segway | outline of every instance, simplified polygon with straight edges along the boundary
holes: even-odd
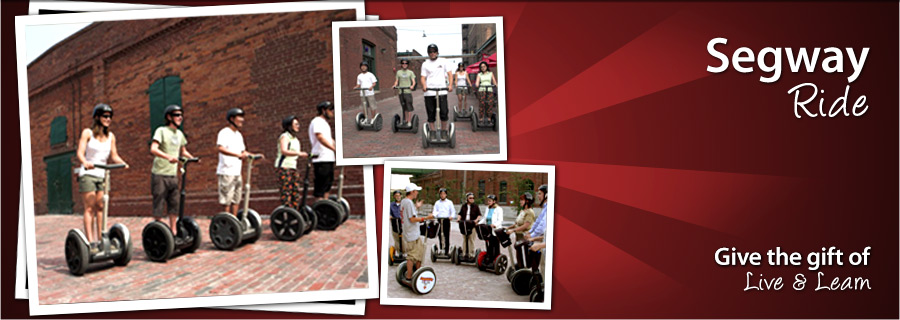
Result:
[[[221,250],[232,250],[242,243],[253,243],[259,239],[261,235],[261,219],[258,213],[254,210],[249,208],[249,203],[251,192],[251,181],[253,161],[262,157],[257,155],[247,155],[247,175],[244,187],[245,196],[244,201],[243,208],[239,210],[237,217],[228,212],[221,212],[215,215],[211,221],[209,230],[210,238],[216,247]]]
[[[455,126],[453,122],[449,123],[448,133],[449,137],[441,137],[437,130],[442,130],[443,128],[436,129],[426,124],[423,131],[423,147],[426,148],[433,145],[446,145],[451,148],[455,148],[456,141],[455,136]],[[436,107],[435,114],[439,116],[441,107],[440,102],[439,95],[436,95]],[[447,90],[449,88],[427,88],[428,91],[434,91],[438,92]]]
[[[469,234],[471,234],[475,225],[475,221],[469,220],[460,220],[458,224],[460,232],[463,236],[463,241],[464,243],[463,247],[458,247],[452,248],[451,257],[451,262],[456,265],[460,265],[462,263],[477,263],[477,258],[481,253],[481,249],[476,249],[474,255],[469,255],[469,245],[467,239]]]
[[[453,122],[460,121],[470,121],[474,114],[474,106],[469,105],[467,109],[464,105],[461,110],[460,107],[456,106],[453,107],[453,113],[452,120]],[[468,89],[468,86],[457,86],[460,88],[464,88]]]
[[[397,232],[399,236],[400,241],[393,246],[389,246],[389,265],[392,266],[397,263],[406,262],[406,257],[403,251],[403,247],[402,220],[399,218],[394,218],[390,218],[390,219],[393,232]]]
[[[414,270],[411,281],[406,279],[407,264],[410,261],[403,261],[398,267],[396,274],[396,279],[398,283],[411,289],[418,294],[426,294],[431,292],[434,288],[437,280],[435,271],[430,267],[422,267]]]
[[[520,263],[513,263],[506,271],[507,278],[511,284],[513,291],[519,295],[529,295],[531,288],[531,282],[533,275],[531,268],[526,267],[524,261]],[[509,255],[514,259],[516,256],[509,236],[502,227],[493,231],[495,235],[499,240],[500,244],[508,249]],[[527,254],[531,244],[529,241],[523,248],[525,256]]]
[[[394,133],[399,132],[406,132],[416,134],[418,131],[419,124],[419,120],[418,115],[414,114],[412,115],[411,120],[407,124],[407,120],[405,117],[405,110],[401,107],[401,114],[394,114],[392,125],[392,130]],[[392,88],[398,90],[398,98],[402,93],[402,89],[397,87]]]
[[[544,282],[542,274],[543,272],[540,267],[534,272],[530,286],[531,290],[529,296],[529,302],[544,302]],[[546,254],[542,252],[539,266],[543,265],[545,258]]]
[[[368,110],[363,110],[366,112],[359,112],[356,116],[356,126],[358,130],[379,131],[381,130],[383,121],[380,113],[376,113],[371,121],[367,121],[366,117]],[[367,90],[369,89],[363,88],[356,88],[355,90]],[[364,106],[362,108],[368,109],[368,107]]]
[[[477,255],[476,265],[480,271],[484,271],[491,272],[497,275],[503,274],[508,268],[508,260],[507,256],[499,253],[499,240],[494,236],[490,225],[483,225],[485,224],[476,226],[476,233],[478,237],[486,243],[486,247],[488,250]],[[497,254],[493,256],[489,255],[491,252],[490,248],[497,248]]]
[[[116,266],[125,266],[130,262],[132,255],[132,245],[129,231],[125,225],[116,222],[108,231],[96,230],[101,233],[97,251],[91,250],[91,244],[81,229],[72,229],[68,232],[65,243],[65,254],[66,262],[70,272],[74,275],[79,276],[85,273],[90,263],[94,263],[112,260]],[[105,227],[107,219],[109,206],[110,170],[124,168],[126,164],[95,164],[94,167],[105,170],[104,180],[103,211],[99,225]]]
[[[454,252],[456,250],[455,247],[450,246],[449,248],[447,247],[449,244],[443,242],[443,221],[450,218],[437,218],[434,220],[437,226],[432,225],[428,229],[428,237],[431,238],[438,237],[440,246],[434,243],[429,253],[430,258],[432,262],[436,262],[438,260],[450,260],[451,256],[450,252]],[[449,249],[445,254],[445,248]]]
[[[317,216],[318,222],[316,227],[320,230],[334,230],[344,222],[347,220],[350,210],[349,202],[342,197],[343,175],[344,169],[342,166],[339,178],[339,182],[338,195],[332,195],[327,199],[317,200],[312,206],[313,211]]]
[[[176,250],[184,254],[194,253],[199,247],[201,243],[201,231],[197,222],[190,217],[184,217],[184,210],[186,191],[186,176],[188,163],[199,161],[199,158],[180,158],[182,165],[180,170],[182,175],[181,180],[179,211],[179,217],[176,223],[176,231],[174,235],[171,228],[164,223],[159,221],[154,221],[145,226],[142,232],[142,241],[144,250],[147,256],[151,261],[160,262],[164,262],[171,258]]]
[[[472,129],[474,133],[480,130],[489,130],[498,131],[497,112],[492,112],[490,116],[483,118],[479,118],[477,112],[473,112],[471,119],[472,123]],[[492,86],[493,92],[496,92],[496,86]]]
[[[309,183],[309,173],[312,166],[311,160],[317,158],[317,155],[310,155],[307,159],[306,170],[303,184],[304,184],[302,196],[300,202],[300,211],[289,206],[281,205],[275,208],[270,216],[270,228],[277,239],[284,241],[293,241],[315,229],[317,224],[318,219],[316,214],[310,206],[306,205]]]

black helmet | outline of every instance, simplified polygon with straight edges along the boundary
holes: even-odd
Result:
[[[491,194],[490,194],[486,197],[489,199],[493,200],[495,202],[497,201],[497,197],[495,195]]]
[[[164,116],[166,116],[177,111],[183,111],[182,107],[178,105],[173,104],[166,107],[164,111]]]
[[[520,200],[525,200],[526,204],[529,206],[531,206],[534,202],[534,196],[529,192],[525,192],[520,198]]]
[[[538,189],[546,195],[547,193],[548,195],[548,185],[546,184],[542,185],[541,185]]]
[[[474,193],[470,192],[466,193],[465,195],[467,199],[469,196],[473,196],[474,198]]]
[[[461,62],[459,64],[458,62],[458,67],[463,67],[464,64]]]
[[[402,58],[400,61],[401,64],[409,64],[410,61],[406,58]]]
[[[447,191],[447,188],[440,188],[439,190],[439,194],[443,192],[443,193],[447,193],[448,189]]]
[[[292,115],[285,117],[282,121],[282,126],[284,131],[291,131],[290,128],[291,130],[293,120],[297,119],[297,116],[293,115]]]
[[[392,195],[396,194],[400,194],[402,195],[401,191],[399,190],[394,190],[392,193]]]
[[[233,117],[240,116],[244,116],[245,112],[240,108],[232,108],[227,111],[226,116],[226,120],[233,125],[235,125],[233,121],[232,120]]]
[[[113,112],[113,111],[112,107],[107,104],[101,103],[96,105],[93,109],[92,113],[92,117],[97,117],[107,112],[111,114],[112,116]]]
[[[325,101],[321,102],[316,106],[317,110],[319,113],[320,115],[326,109],[334,109],[333,104],[329,101]]]
[[[362,61],[362,63],[361,61],[359,65],[360,67],[363,66],[367,66],[367,67],[369,66],[368,62],[364,61]]]
[[[434,52],[438,52],[438,46],[435,44],[429,44],[427,48],[426,52],[429,53],[433,51]]]

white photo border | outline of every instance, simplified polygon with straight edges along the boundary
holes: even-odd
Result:
[[[335,133],[337,143],[336,160],[337,165],[377,165],[382,164],[386,161],[407,161],[411,160],[432,162],[439,161],[462,162],[485,161],[507,161],[507,133],[506,126],[507,122],[505,84],[505,48],[503,22],[503,16],[486,17],[448,18],[363,21],[334,21],[332,26],[334,80],[334,90],[335,112],[335,124],[336,128]],[[406,27],[418,27],[422,25],[457,24],[491,24],[496,24],[497,58],[497,64],[496,71],[499,95],[498,102],[498,116],[499,152],[495,154],[430,155],[426,156],[385,157],[344,158],[343,149],[342,100],[340,65],[340,49],[339,32],[340,28],[359,27],[381,27],[385,26]]]
[[[389,298],[387,292],[389,278],[387,257],[381,257],[380,298],[380,305],[398,305],[421,306],[488,308],[517,309],[551,310],[554,240],[553,232],[554,224],[555,178],[555,165],[497,164],[471,163],[421,162],[395,161],[385,161],[383,168],[383,186],[382,193],[390,192],[391,174],[393,168],[415,169],[487,171],[506,172],[523,172],[544,173],[548,174],[548,191],[551,196],[547,201],[547,232],[551,232],[546,239],[547,259],[545,259],[546,277],[549,281],[545,281],[545,302],[515,302],[493,301],[434,299],[397,298]],[[390,201],[382,201],[381,218],[382,223],[381,246],[382,255],[386,255],[389,250],[390,232],[389,211]],[[435,289],[440,291],[438,282]],[[374,196],[384,196],[384,194]]]
[[[74,13],[15,17],[18,91],[19,97],[20,132],[22,151],[22,185],[33,185],[31,154],[30,116],[28,95],[25,26],[37,25],[170,18],[255,14],[352,9],[356,11],[356,19],[361,20],[365,17],[363,0],[340,2],[300,2],[155,9],[103,12]],[[378,294],[377,282],[370,281],[368,288],[288,293],[254,294],[208,297],[176,298],[166,299],[164,305],[155,300],[141,300],[41,305],[38,300],[40,289],[36,271],[26,274],[29,285],[29,309],[31,315],[41,315],[167,309],[288,303],[310,301],[347,300],[376,298]],[[22,188],[24,213],[26,269],[37,270],[35,234],[34,197],[33,188]],[[366,212],[368,272],[370,280],[372,274],[377,274],[374,235],[374,199],[367,195],[373,192],[372,168],[364,168],[366,197]]]

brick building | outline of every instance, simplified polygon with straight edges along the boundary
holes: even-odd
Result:
[[[497,52],[496,29],[496,24],[462,24],[462,46],[463,54],[473,54],[476,56],[465,57],[464,60],[465,65],[470,65],[478,62],[482,60],[482,56],[489,56]]]
[[[340,78],[342,103],[349,108],[357,108],[361,110],[361,102],[358,90],[351,90],[356,84],[357,77],[360,72],[359,64],[363,61],[369,62],[369,72],[374,74],[378,80],[375,87],[375,95],[377,100],[388,98],[397,94],[391,89],[395,76],[395,71],[399,66],[397,59],[397,32],[395,27],[391,26],[381,27],[347,27],[339,29],[340,57],[341,73]]]
[[[309,121],[316,115],[315,105],[320,101],[333,99],[331,21],[355,20],[355,10],[325,11],[101,22],[92,24],[54,46],[28,66],[28,74],[35,209],[36,214],[81,212],[83,208],[74,172],[80,165],[75,154],[80,131],[92,124],[91,112],[95,103],[104,102],[113,106],[115,113],[111,129],[117,136],[119,153],[130,165],[131,169],[115,171],[112,176],[111,215],[151,215],[150,172],[153,157],[148,150],[153,128],[164,123],[161,111],[169,104],[183,104],[185,112],[184,131],[188,137],[188,150],[203,160],[188,172],[186,215],[211,215],[222,210],[217,202],[216,179],[217,154],[215,143],[217,132],[227,125],[223,115],[231,107],[242,107],[247,113],[243,134],[248,150],[265,153],[267,159],[257,164],[254,173],[251,206],[262,214],[268,214],[278,203],[278,186],[273,165],[282,118],[293,113],[302,119],[301,147],[308,152],[310,144],[305,130]],[[363,214],[363,179],[361,167],[347,167],[344,196],[352,203],[354,216]]]
[[[448,198],[455,203],[461,203],[466,192],[472,192],[476,195],[476,203],[483,203],[486,195],[493,194],[498,196],[498,202],[505,205],[517,205],[518,196],[527,191],[535,192],[540,185],[548,183],[548,175],[544,173],[516,172],[478,171],[446,170],[424,170],[405,172],[396,170],[391,173],[405,173],[414,175],[409,180],[423,188],[419,198],[424,199],[426,203],[431,203],[438,199],[438,190],[443,187],[448,189]]]

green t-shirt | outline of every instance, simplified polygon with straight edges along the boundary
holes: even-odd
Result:
[[[159,143],[159,150],[171,156],[178,157],[180,149],[187,144],[186,138],[181,130],[173,129],[167,125],[156,128],[152,139]],[[152,169],[152,173],[157,175],[176,176],[177,168],[177,163],[171,163],[164,158],[154,157]]]
[[[492,72],[481,72],[483,73],[478,73],[477,78],[479,82],[479,91],[485,91],[492,92],[492,84],[493,86],[492,79],[493,75]]]
[[[299,139],[294,135],[288,132],[283,132],[281,136],[279,136],[277,146],[277,153],[276,160],[274,164],[276,168],[296,169],[298,156],[283,156],[281,149],[281,141],[286,135],[289,138],[288,143],[288,150],[296,152],[300,152],[301,148]]]
[[[398,81],[398,87],[401,88],[401,93],[411,93],[411,90],[408,88],[411,86],[415,76],[414,72],[410,70],[401,70],[397,71],[396,78]]]

